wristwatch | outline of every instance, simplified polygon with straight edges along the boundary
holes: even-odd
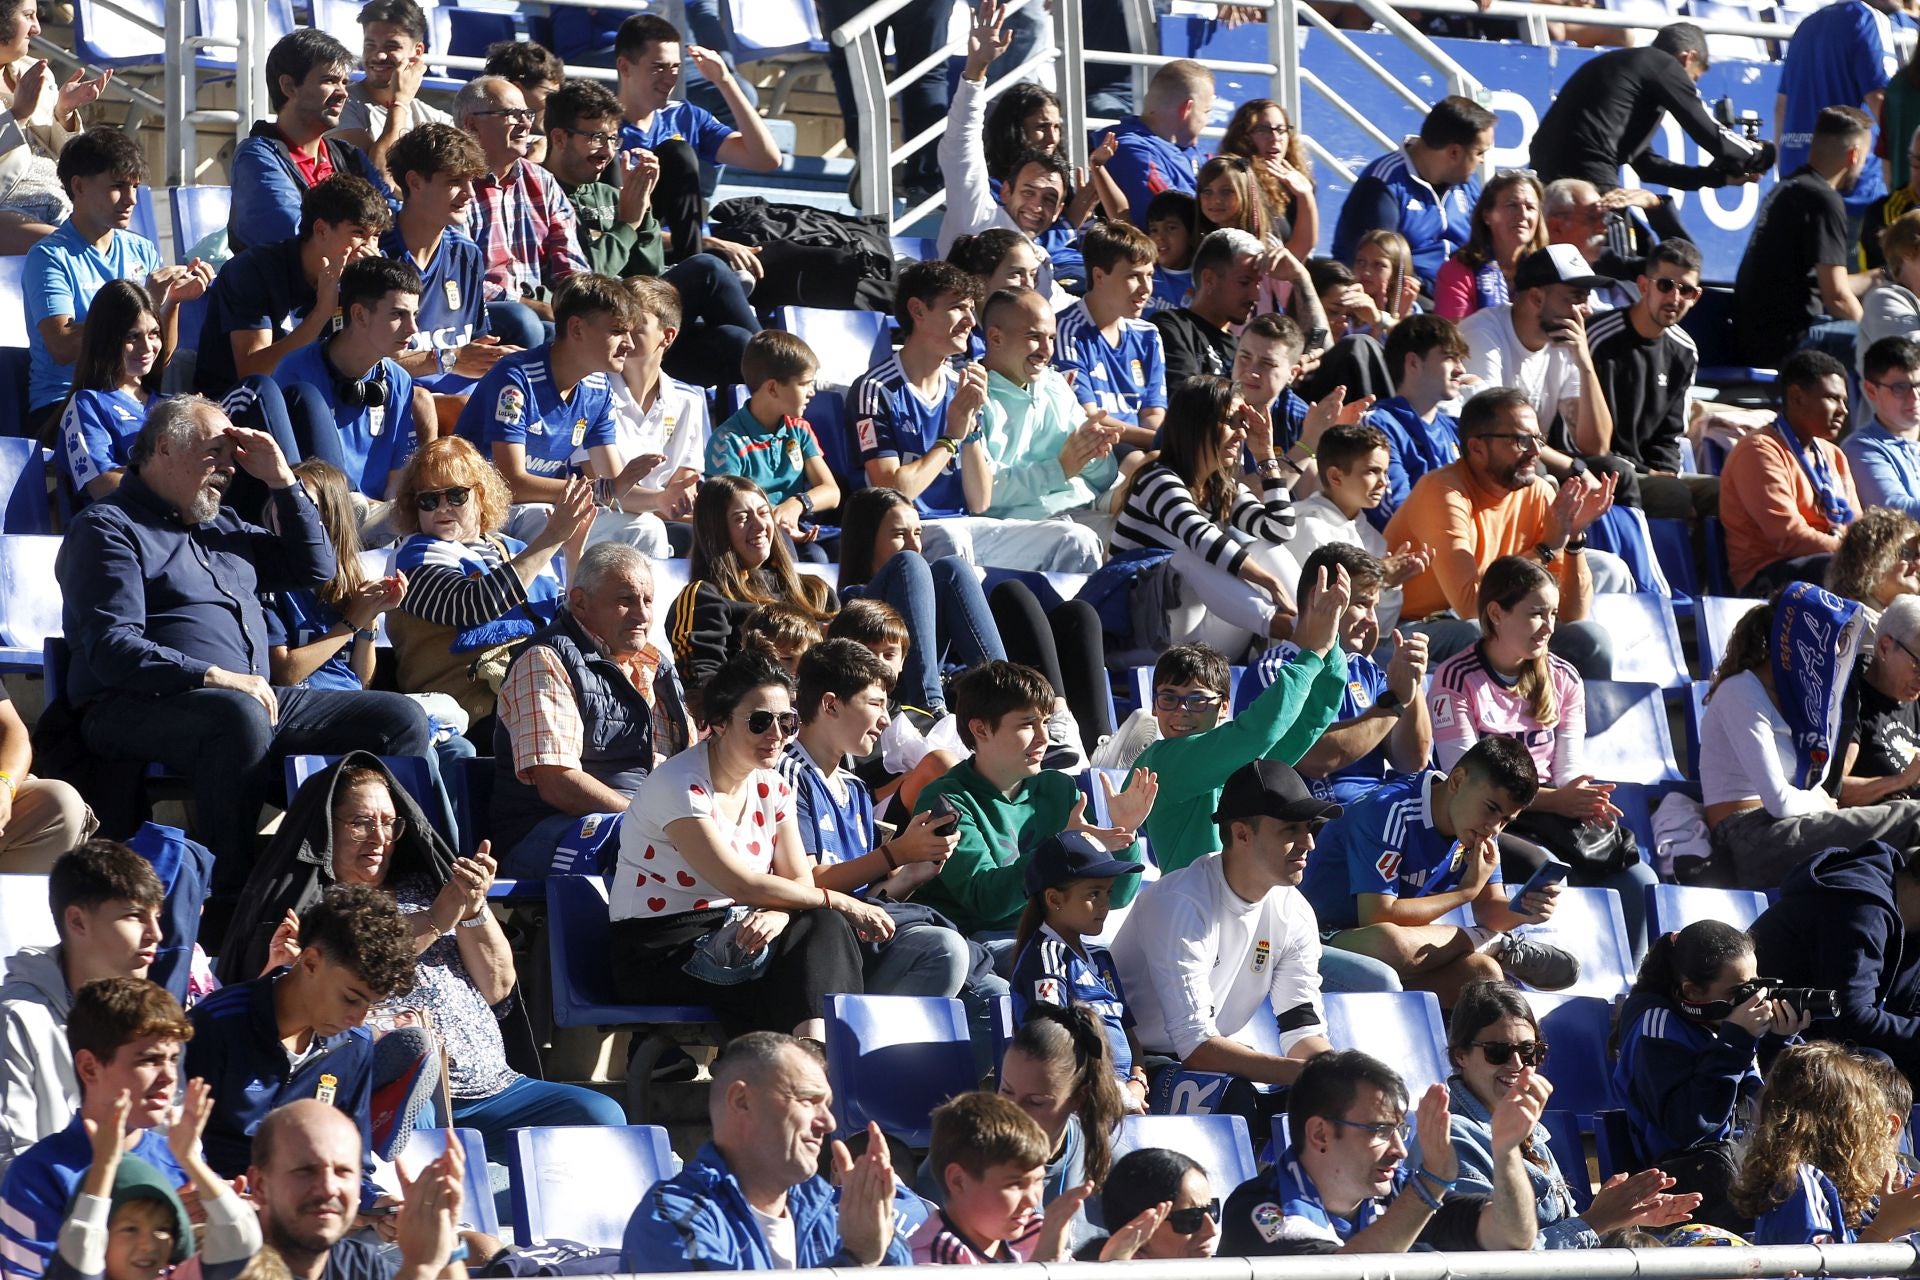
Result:
[[[1588,543],[1587,536],[1583,533],[1570,538],[1565,546],[1565,550],[1570,553],[1581,553],[1587,549]]]
[[[814,504],[809,491],[802,490],[793,495],[800,505],[805,516],[810,517],[814,514]]]

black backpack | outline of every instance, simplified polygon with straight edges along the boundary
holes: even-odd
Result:
[[[894,304],[895,269],[892,245],[885,220],[871,215],[844,215],[806,206],[770,203],[761,197],[740,197],[719,203],[710,214],[714,235],[758,248],[765,277],[755,286],[751,301],[759,311],[788,306],[892,312]]]

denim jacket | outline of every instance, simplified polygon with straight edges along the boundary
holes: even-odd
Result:
[[[1537,1249],[1599,1248],[1599,1235],[1586,1221],[1575,1214],[1570,1190],[1551,1152],[1545,1127],[1535,1126],[1531,1139],[1533,1152],[1545,1162],[1545,1168],[1531,1160],[1524,1161],[1535,1199],[1539,1229],[1533,1247]],[[1448,1081],[1451,1115],[1450,1136],[1459,1164],[1457,1193],[1491,1196],[1494,1161],[1490,1111],[1471,1092],[1457,1074]],[[1417,1137],[1407,1160],[1407,1167],[1419,1167],[1421,1156]]]

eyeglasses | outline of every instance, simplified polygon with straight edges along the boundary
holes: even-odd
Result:
[[[1920,665],[1920,654],[1916,654],[1910,647],[1896,637],[1889,636],[1900,649],[1911,659],[1918,665]]]
[[[436,510],[440,505],[443,498],[453,507],[464,507],[469,500],[472,491],[470,487],[462,486],[455,486],[440,490],[419,492],[415,497],[415,505],[420,511],[429,512]]]
[[[1271,135],[1277,137],[1289,135],[1292,131],[1291,125],[1285,124],[1271,125],[1264,124],[1255,126],[1248,130],[1249,136]]]
[[[590,133],[581,132],[574,130],[562,130],[571,133],[584,140],[590,145],[596,146],[617,143],[620,136],[617,132],[610,132],[602,131]]]
[[[389,834],[396,839],[406,832],[407,820],[400,817],[389,819],[376,817],[357,817],[345,821],[343,825],[355,837],[362,840],[371,839],[378,835]]]
[[[1201,1230],[1205,1221],[1218,1222],[1221,1208],[1221,1201],[1217,1197],[1206,1204],[1172,1210],[1164,1221],[1175,1234],[1191,1235]]]
[[[1545,437],[1538,433],[1514,432],[1504,433],[1483,433],[1477,438],[1510,440],[1518,450],[1524,453],[1538,452],[1545,446]]]
[[[1920,394],[1920,385],[1910,381],[1898,382],[1884,382],[1868,379],[1871,384],[1896,397],[1904,399]]]
[[[505,117],[509,123],[532,123],[536,113],[527,108],[498,108],[476,111],[469,113],[472,117]]]
[[[1221,704],[1223,700],[1221,695],[1210,693],[1192,693],[1183,695],[1167,691],[1156,691],[1155,702],[1157,709],[1169,712],[1181,711],[1198,712],[1209,710]]]
[[[1652,281],[1660,293],[1669,294],[1677,292],[1682,299],[1690,301],[1697,299],[1702,293],[1702,289],[1696,285],[1665,277],[1654,277]]]
[[[1525,1066],[1539,1066],[1547,1055],[1548,1046],[1546,1042],[1540,1041],[1518,1043],[1502,1041],[1473,1041],[1470,1046],[1481,1049],[1490,1064],[1497,1066],[1505,1065],[1517,1055]]]
[[[1325,1117],[1331,1122],[1342,1127],[1365,1131],[1375,1139],[1384,1142],[1398,1138],[1403,1144],[1409,1140],[1413,1132],[1411,1123],[1405,1121],[1393,1122],[1357,1122],[1338,1117]]]
[[[776,713],[768,710],[759,710],[750,714],[746,721],[746,726],[750,734],[757,736],[762,735],[777,724],[781,736],[790,738],[796,735],[800,722],[798,712],[790,710]]]

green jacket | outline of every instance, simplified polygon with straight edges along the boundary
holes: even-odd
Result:
[[[960,763],[922,790],[915,812],[927,811],[935,795],[947,795],[959,812],[958,844],[937,878],[919,889],[912,901],[941,912],[965,934],[1014,930],[1027,901],[1023,883],[1025,856],[1044,839],[1063,830],[1081,793],[1070,775],[1048,769],[1031,778],[1010,799],[978,773],[971,760]],[[1112,894],[1114,906],[1126,905],[1138,887],[1138,876],[1118,877]],[[1138,840],[1115,857],[1138,862],[1143,857]]]
[[[1272,758],[1294,765],[1335,720],[1345,691],[1348,661],[1337,644],[1326,657],[1303,651],[1282,667],[1275,681],[1241,714],[1207,731],[1181,738],[1161,739],[1149,745],[1135,763],[1156,772],[1159,791],[1146,825],[1155,862],[1163,874],[1174,872],[1221,847],[1213,815],[1228,776],[1257,759]]]
[[[650,208],[638,229],[623,221],[618,214],[619,190],[609,183],[593,182],[566,191],[576,210],[578,239],[592,271],[618,278],[661,275],[665,264],[665,248],[659,223]]]

